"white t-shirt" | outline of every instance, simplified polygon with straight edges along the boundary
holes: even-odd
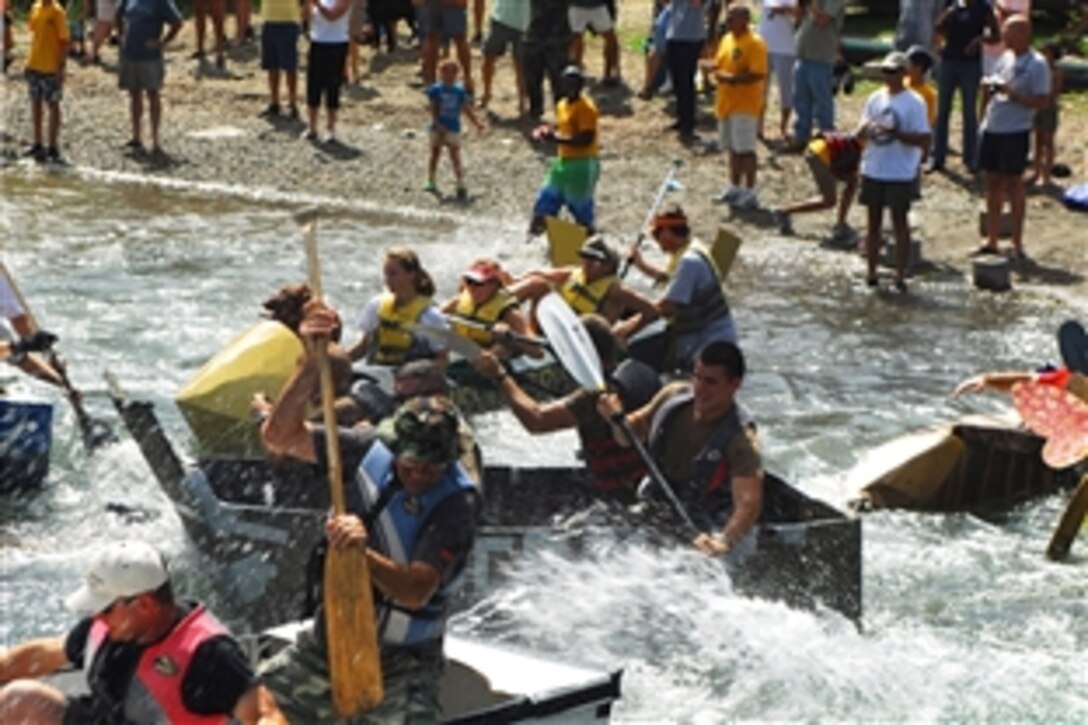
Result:
[[[360,313],[356,326],[364,333],[370,335],[373,341],[373,333],[377,330],[379,321],[378,311],[382,295],[376,295],[368,301]],[[432,325],[442,327],[448,327],[447,319],[433,303],[423,310],[418,320],[420,324]],[[432,340],[421,337],[428,349],[435,353],[441,352],[445,348]]]
[[[330,21],[322,14],[315,10],[310,18],[311,30],[311,41],[330,44],[337,43],[347,43],[349,39],[349,25],[351,13],[350,8],[335,20]],[[318,4],[327,9],[334,7],[337,0],[318,0]]]
[[[793,16],[789,14],[778,14],[771,18],[770,10],[775,9],[796,7],[798,0],[763,0],[758,32],[765,42],[769,54],[795,56],[795,42],[794,35],[795,29]]]
[[[881,181],[911,181],[916,177],[922,156],[922,149],[879,134],[870,138],[866,144],[862,155],[860,169],[862,176]],[[893,95],[886,88],[875,92],[868,98],[863,113],[863,118],[877,121],[884,128],[912,134],[930,132],[925,102],[915,93],[905,89]]]

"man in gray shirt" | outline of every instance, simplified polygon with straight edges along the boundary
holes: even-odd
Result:
[[[791,147],[799,151],[805,148],[810,138],[814,119],[821,131],[834,131],[833,73],[840,42],[840,34],[845,15],[845,0],[811,0],[803,12],[801,23],[796,35],[796,61],[794,67],[794,86],[793,105],[796,116],[793,141]]]
[[[1027,17],[1015,14],[1004,22],[1002,33],[1007,49],[1000,58],[991,76],[982,80],[991,90],[991,98],[981,125],[982,135],[979,152],[979,168],[986,173],[987,241],[974,252],[978,254],[997,254],[1001,212],[1004,195],[1008,194],[1012,216],[1012,234],[1013,248],[1010,255],[1013,260],[1026,260],[1022,242],[1025,211],[1025,190],[1022,176],[1026,167],[1030,137],[1035,111],[1047,105],[1051,88],[1051,74],[1045,58],[1030,48],[1032,29]]]

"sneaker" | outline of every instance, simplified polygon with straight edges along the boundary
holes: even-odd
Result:
[[[437,193],[438,189],[436,183],[433,179],[428,179],[423,186],[423,191],[430,193]]]
[[[58,148],[54,146],[49,146],[45,152],[45,160],[49,161],[49,162],[58,164],[63,163],[63,159],[59,152]]]
[[[756,189],[740,189],[734,200],[730,203],[733,208],[749,210],[758,209],[759,205]]]
[[[772,221],[778,229],[779,233],[785,236],[792,236],[794,232],[791,219],[789,215],[780,209],[775,209],[771,211]]]
[[[731,204],[735,202],[742,189],[732,186],[728,186],[721,193],[714,197],[712,197],[712,201],[716,203],[727,203]]]
[[[328,146],[333,146],[339,143],[337,138],[334,133],[330,132],[326,134],[323,140],[324,144]]]
[[[316,131],[309,129],[305,129],[300,135],[300,139],[306,141],[316,141],[318,137]]]
[[[287,118],[293,121],[298,120],[299,116],[299,111],[296,105],[289,105],[287,111]]]
[[[456,187],[456,196],[459,201],[465,201],[468,197],[466,185],[462,183],[458,183]]]
[[[258,114],[258,117],[263,118],[272,118],[278,116],[280,113],[280,105],[273,103],[268,105],[265,109]]]
[[[46,152],[44,147],[40,143],[35,143],[26,151],[24,155],[32,158],[36,161],[44,161],[46,157]]]
[[[843,223],[836,223],[832,230],[831,240],[838,242],[846,242],[856,238],[857,233],[849,224]]]

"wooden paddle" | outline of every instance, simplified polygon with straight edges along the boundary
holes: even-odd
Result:
[[[587,390],[601,392],[607,389],[599,356],[585,327],[566,303],[558,294],[553,292],[541,299],[537,308],[537,318],[557,358],[578,384]],[[692,537],[698,536],[701,532],[641,441],[634,433],[627,422],[625,414],[619,413],[612,421],[620,427],[645,464],[654,482],[665,494]]]
[[[1066,558],[1088,512],[1088,473],[1081,481],[1063,512],[1049,542],[1046,553],[1048,558],[1055,561],[1060,561]]]
[[[646,232],[657,213],[666,193],[672,188],[676,174],[683,163],[681,159],[677,158],[672,161],[668,172],[653,200],[643,224],[638,231],[636,238],[632,246],[632,250],[639,248],[645,238]],[[620,279],[625,278],[631,265],[630,257],[624,262],[619,275]]]
[[[84,408],[79,392],[72,386],[65,367],[58,359],[55,353],[51,351],[49,355],[50,364],[59,376],[63,390],[76,415],[84,446],[89,451],[93,451],[99,447],[117,440],[109,424],[100,419],[92,418]],[[0,260],[0,273],[2,273],[28,320],[33,332],[41,329],[30,307],[6,265]]]
[[[329,673],[334,707],[340,716],[349,717],[374,708],[382,701],[384,693],[372,592],[365,550],[358,547],[343,548],[329,546],[326,557],[323,584],[323,597],[326,626]],[[347,513],[342,480],[342,466],[337,431],[333,377],[327,354],[327,341],[319,341],[315,351],[319,365],[322,409],[326,433],[329,486],[334,516]],[[311,208],[296,215],[296,221],[305,231],[309,284],[315,299],[322,298],[321,276],[316,233],[317,211]]]

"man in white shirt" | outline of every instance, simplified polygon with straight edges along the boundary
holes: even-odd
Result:
[[[867,140],[862,156],[860,171],[862,179],[859,202],[868,208],[867,225],[868,286],[874,287],[878,284],[877,265],[880,251],[882,218],[884,207],[890,209],[896,245],[896,263],[895,286],[901,293],[906,291],[906,275],[910,251],[910,241],[907,217],[911,203],[913,182],[918,173],[923,151],[929,146],[931,135],[925,103],[918,95],[907,90],[904,81],[908,60],[904,53],[896,51],[889,54],[880,65],[886,87],[873,93],[867,100],[857,134]]]

